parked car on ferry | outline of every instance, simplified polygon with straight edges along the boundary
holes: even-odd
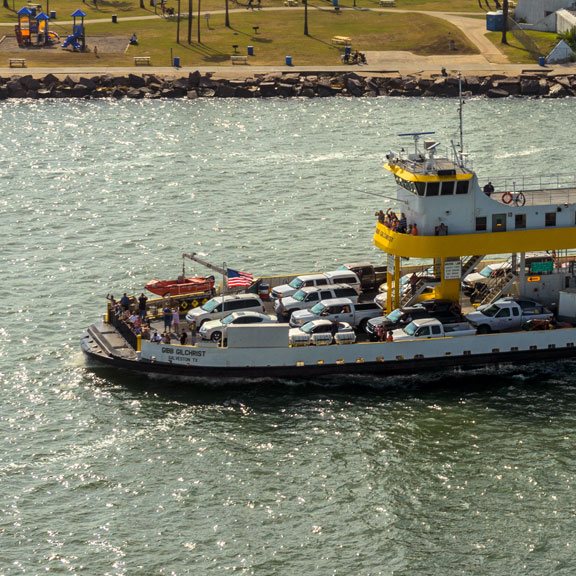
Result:
[[[395,309],[389,314],[370,319],[366,324],[365,331],[371,341],[379,341],[379,330],[381,326],[387,331],[402,328],[414,320],[426,318],[434,318],[438,319],[443,323],[453,323],[460,322],[462,319],[459,306],[453,302],[448,300],[443,300],[431,299],[419,303],[413,306]]]
[[[355,273],[346,269],[344,270],[339,270],[318,274],[303,275],[295,277],[290,283],[278,286],[272,289],[271,296],[274,299],[291,297],[298,291],[303,288],[312,287],[322,287],[339,284],[346,284],[354,288],[358,294],[361,289],[360,281]]]
[[[227,327],[231,325],[263,324],[276,323],[277,319],[274,317],[263,313],[250,311],[241,311],[232,313],[220,320],[215,320],[205,321],[199,329],[199,334],[202,339],[218,342],[226,338]]]
[[[247,293],[245,294],[234,294],[215,297],[209,300],[204,304],[189,311],[186,316],[186,320],[189,324],[193,324],[198,328],[205,322],[211,320],[219,319],[229,315],[233,312],[242,311],[246,311],[265,312],[265,308],[263,303],[259,296]]]
[[[320,301],[310,309],[296,311],[290,318],[290,325],[293,327],[301,326],[315,319],[320,318],[332,321],[343,322],[347,322],[355,328],[359,327],[362,331],[369,319],[381,315],[382,311],[379,305],[373,302],[361,303],[354,303],[350,298],[335,298]]]
[[[326,342],[331,343],[335,333],[342,335],[345,334],[354,335],[354,331],[350,324],[343,322],[338,322],[336,333],[333,321],[323,319],[317,319],[309,322],[300,327],[292,328],[289,331],[289,340],[291,345],[317,344]]]
[[[554,317],[552,312],[540,303],[527,298],[506,297],[498,300],[494,303],[479,307],[476,311],[466,315],[466,319],[477,329],[479,334],[485,334],[496,331],[502,331],[519,329],[527,320],[536,319],[551,321]]]
[[[277,314],[284,316],[286,320],[289,320],[293,313],[299,310],[309,309],[320,301],[335,298],[349,298],[354,302],[358,302],[358,294],[354,288],[346,284],[327,286],[321,288],[317,287],[312,287],[304,288],[296,292],[292,297],[285,298],[279,298],[274,305],[274,309]]]

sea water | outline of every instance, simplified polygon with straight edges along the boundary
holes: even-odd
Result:
[[[445,155],[459,139],[458,112],[454,99],[367,99],[140,101],[10,101],[0,104],[0,209],[3,237],[0,260],[5,311],[0,328],[0,575],[34,574],[143,575],[223,574],[467,575],[575,573],[574,518],[576,380],[571,362],[472,372],[441,372],[401,378],[338,377],[319,381],[238,383],[233,387],[192,389],[170,379],[148,380],[111,370],[87,368],[78,346],[83,329],[104,314],[106,294],[139,293],[148,280],[174,278],[181,272],[183,252],[195,252],[207,261],[259,275],[323,270],[360,259],[384,264],[384,255],[371,246],[376,210],[393,206],[394,178],[380,168],[386,153],[413,146],[398,133],[433,131]],[[464,145],[482,181],[502,176],[572,172],[575,145],[573,100],[469,100],[464,106]],[[209,272],[188,262],[187,272]]]

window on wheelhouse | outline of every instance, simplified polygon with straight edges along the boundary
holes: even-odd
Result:
[[[487,217],[483,216],[484,217],[477,217],[476,220],[476,231],[486,231],[487,229]]]
[[[545,213],[545,226],[549,227],[552,226],[556,226],[556,212]]]
[[[525,229],[526,227],[526,214],[518,214],[516,215],[515,216],[515,228],[518,229]]]
[[[440,183],[438,182],[428,182],[426,192],[426,196],[429,197],[434,196],[438,196],[439,194]]]
[[[416,192],[418,196],[425,196],[426,184],[427,183],[421,182],[415,182],[414,185],[415,183]]]
[[[456,181],[456,194],[466,194],[468,193],[468,189],[469,181],[467,180]]]
[[[440,194],[443,196],[449,195],[453,195],[454,193],[454,181],[446,181],[441,183],[441,190]]]

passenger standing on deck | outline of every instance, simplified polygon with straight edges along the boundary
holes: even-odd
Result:
[[[494,194],[494,187],[491,182],[490,180],[484,187],[483,190],[485,194],[489,197],[490,197],[493,192]]]
[[[388,333],[388,335],[386,341],[389,342],[393,342],[393,332],[391,329]]]
[[[148,299],[144,293],[141,293],[141,295],[138,300],[139,306],[139,315],[143,321],[146,317],[147,301]]]
[[[419,235],[418,234],[417,224],[413,224],[411,234],[415,236]]]
[[[172,322],[173,315],[172,310],[169,306],[165,306],[163,310],[164,320],[164,329],[168,331],[170,331]]]
[[[401,215],[399,223],[399,232],[402,233],[406,233],[407,229],[407,219],[405,214],[401,212]]]
[[[416,273],[414,272],[411,276],[409,280],[411,290],[412,294],[415,294],[417,285],[418,283],[418,277]]]
[[[130,306],[130,298],[126,295],[128,294],[124,293],[120,301],[120,304],[124,311],[125,310],[129,310]]]
[[[180,318],[179,311],[178,307],[174,307],[172,311],[173,316],[172,317],[172,321],[174,328],[174,332],[177,336],[180,332]]]

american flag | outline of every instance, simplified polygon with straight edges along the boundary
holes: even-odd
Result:
[[[227,269],[228,285],[230,287],[249,286],[253,283],[254,279],[252,274],[247,273],[238,271],[229,268]]]

